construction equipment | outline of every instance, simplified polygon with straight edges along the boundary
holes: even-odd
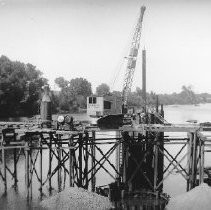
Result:
[[[127,105],[128,95],[131,89],[132,84],[133,80],[134,72],[135,70],[138,53],[139,48],[140,44],[140,40],[142,31],[142,25],[144,13],[146,9],[145,5],[144,7],[143,5],[140,10],[140,15],[138,19],[138,21],[135,28],[135,32],[133,36],[130,50],[129,55],[127,58],[128,59],[126,73],[125,72],[125,77],[123,85],[122,96],[122,112],[123,114],[127,113]]]
[[[123,84],[122,97],[122,107],[121,114],[119,113],[113,114],[112,116],[106,115],[108,116],[104,116],[99,119],[98,118],[97,124],[101,129],[106,128],[117,128],[125,124],[129,124],[133,121],[126,119],[128,118],[124,115],[128,112],[127,107],[127,101],[129,92],[130,92],[133,80],[134,71],[135,71],[136,64],[138,53],[140,42],[142,28],[143,16],[146,9],[146,7],[142,6],[140,10],[140,14],[136,25],[134,34],[132,38],[131,46],[129,51],[129,55],[126,58],[128,59],[124,82]]]

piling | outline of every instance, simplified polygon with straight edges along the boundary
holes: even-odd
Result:
[[[39,188],[41,196],[42,198],[42,191],[43,177],[43,159],[42,161],[43,157],[42,144],[42,140],[41,138],[39,143],[40,151],[40,165],[39,163],[40,169],[40,190]]]
[[[69,186],[72,187],[74,186],[74,152],[73,145],[74,147],[73,142],[73,137],[71,134],[69,137]]]
[[[49,150],[48,155],[49,153],[48,157],[49,161],[48,159],[49,163],[48,176],[48,178],[49,182],[48,180],[49,186],[49,193],[51,194],[52,189],[51,176],[51,172],[52,168],[51,170],[52,164],[52,143],[53,135],[51,132],[50,136],[49,145]]]
[[[95,166],[96,162],[95,160],[96,156],[96,152],[95,143],[96,136],[94,131],[92,131],[91,148],[91,165],[92,169],[91,174],[92,179],[91,180],[91,188],[92,192],[95,192],[96,182],[96,178],[95,176],[96,172],[96,168]]]
[[[79,154],[78,158],[79,166],[79,180],[78,187],[82,187],[83,186],[82,183],[83,185],[82,177],[83,173],[82,166],[83,168],[82,156],[83,152],[82,154],[83,150],[83,135],[81,132],[79,135]]]
[[[158,135],[158,183],[161,183],[163,179],[164,169],[164,154],[163,156],[164,150],[164,132],[160,132]],[[164,113],[163,104],[161,104],[160,114],[163,119],[164,119]],[[159,113],[159,100],[157,95],[157,113]],[[163,184],[162,183],[158,189],[160,193],[161,191],[162,193],[163,188]],[[160,123],[160,121],[161,120],[157,119],[157,123]]]
[[[3,173],[4,188],[4,191],[6,194],[7,190],[7,176],[6,165],[5,150],[3,146],[2,151],[2,159]]]
[[[85,180],[84,188],[87,189],[88,189],[88,159],[89,161],[88,157],[89,159],[88,149],[89,137],[89,133],[87,132],[85,132],[85,149],[84,147],[85,151],[85,155],[84,158],[85,158],[84,162],[85,166],[84,171],[84,182]]]
[[[58,135],[57,149],[57,153],[58,157],[57,156],[58,166],[57,176],[58,184],[58,190],[60,193],[61,189],[61,154],[62,156],[61,151],[62,153],[61,146],[61,142],[60,144],[61,140],[61,135]]]
[[[17,176],[17,150],[15,147],[13,150],[13,155],[14,169],[13,178],[14,176],[14,185],[16,188],[18,179]]]

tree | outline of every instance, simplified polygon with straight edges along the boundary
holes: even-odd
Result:
[[[160,93],[159,98],[161,102],[161,103],[170,105],[171,104],[194,104],[206,102],[206,97],[203,97],[199,94],[195,94],[193,90],[192,91],[192,86],[184,86],[186,85],[182,86],[182,89],[180,93],[175,93],[175,92],[171,94],[161,94]]]
[[[76,96],[81,95],[85,97],[90,96],[92,93],[91,83],[86,80],[87,79],[81,78],[77,78],[70,80],[69,87],[72,92],[72,94]]]
[[[86,80],[87,79],[81,78],[76,78],[69,81],[66,80],[62,77],[60,77],[55,79],[55,82],[61,89],[59,96],[59,107],[61,110],[70,111],[77,111],[79,107],[82,108],[86,108],[86,98],[92,94],[91,83]]]
[[[68,81],[63,78],[65,77],[59,77],[55,79],[55,83],[57,84],[59,88],[63,89],[68,87],[69,83]]]
[[[103,96],[110,93],[110,88],[107,84],[103,83],[97,87],[96,90],[96,94],[99,96]]]
[[[92,92],[91,83],[86,80],[87,79],[81,78],[76,78],[71,80],[69,86],[71,93],[73,97],[73,100],[76,101],[75,106],[77,103],[77,108],[86,108],[86,98],[92,94]]]
[[[182,86],[182,92],[180,93],[183,98],[184,96],[185,101],[187,101],[185,102],[189,104],[193,104],[197,103],[197,101],[195,93],[193,91],[191,86],[187,86],[186,88],[186,86]]]
[[[30,115],[37,114],[39,109],[39,103],[41,87],[48,82],[46,79],[42,77],[42,72],[36,69],[36,67],[31,64],[26,64],[16,61],[12,61],[5,56],[0,56],[0,94],[1,98],[0,105],[0,109],[1,111],[0,116],[5,117],[11,116],[26,115]]]
[[[65,111],[69,111],[72,104],[73,99],[71,93],[70,89],[69,88],[69,81],[65,80],[63,77],[59,77],[55,79],[55,82],[61,90],[60,91],[58,95],[58,99],[59,101],[58,103],[59,109]]]

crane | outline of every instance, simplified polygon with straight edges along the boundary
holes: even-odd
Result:
[[[131,46],[129,52],[126,71],[124,80],[123,85],[121,104],[122,104],[122,113],[120,114],[112,114],[104,116],[97,120],[97,124],[99,128],[110,128],[108,129],[114,128],[118,128],[124,123],[122,122],[127,120],[124,116],[127,112],[127,103],[128,95],[131,89],[136,63],[139,47],[141,35],[143,18],[146,7],[142,6],[140,10],[140,14],[136,25],[134,34],[132,38]]]
[[[131,45],[129,53],[129,56],[127,57],[128,61],[127,62],[127,66],[126,70],[123,84],[122,97],[122,112],[123,114],[127,113],[127,105],[128,95],[131,89],[132,84],[133,80],[134,72],[135,70],[138,53],[140,42],[141,35],[142,31],[142,25],[144,13],[146,9],[145,5],[144,7],[143,5],[140,10],[140,13],[137,24],[136,23],[135,31],[133,36]]]

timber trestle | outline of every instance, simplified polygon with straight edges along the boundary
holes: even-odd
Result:
[[[28,198],[32,197],[34,189],[33,183],[36,183],[36,187],[39,185],[38,189],[40,192],[41,197],[46,186],[50,192],[53,190],[61,191],[67,186],[75,186],[82,187],[86,189],[96,190],[96,175],[98,171],[103,170],[114,180],[119,173],[114,162],[113,162],[108,158],[114,154],[122,139],[116,137],[116,130],[111,137],[106,137],[106,132],[101,133],[94,131],[63,131],[47,129],[32,129],[28,130],[10,129],[15,135],[12,136],[8,131],[3,129],[2,131],[1,148],[1,161],[0,180],[4,185],[5,194],[8,188],[8,182],[11,183],[8,179],[14,179],[14,185],[17,185],[19,179],[17,174],[18,162],[19,157],[22,156],[25,162],[25,174],[26,192]],[[14,164],[9,163],[6,159],[9,154],[14,156]],[[104,145],[110,145],[106,151],[102,146]],[[111,167],[109,169],[105,167],[105,163]],[[17,140],[15,136],[18,136],[22,139]]]
[[[117,130],[111,130],[103,131],[95,129],[91,130],[73,131],[33,128],[6,128],[2,129],[1,142],[0,148],[1,154],[0,185],[4,187],[0,189],[6,193],[11,186],[11,182],[16,187],[21,177],[18,176],[19,165],[25,163],[25,190],[27,198],[32,198],[35,190],[39,190],[41,198],[45,194],[47,188],[49,193],[62,190],[68,186],[76,186],[81,187],[107,195],[109,194],[110,198],[115,204],[117,208],[125,209],[129,207],[149,206],[148,201],[140,204],[131,199],[135,194],[136,199],[148,196],[150,200],[154,200],[153,205],[153,209],[163,209],[169,198],[163,194],[163,186],[168,177],[175,173],[179,174],[185,179],[187,191],[204,182],[211,183],[211,174],[209,168],[205,167],[206,152],[209,152],[211,137],[209,134],[211,127],[198,125],[145,124],[141,124],[137,126],[125,126]],[[110,177],[109,193],[107,188],[99,187],[100,183],[98,180],[100,171]]]

